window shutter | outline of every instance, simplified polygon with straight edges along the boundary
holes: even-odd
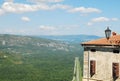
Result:
[[[96,62],[93,60],[91,60],[90,63],[90,73],[91,77],[95,74],[96,66]]]
[[[118,78],[119,76],[119,63],[113,63],[112,68],[113,66],[112,70],[113,74],[113,78]]]

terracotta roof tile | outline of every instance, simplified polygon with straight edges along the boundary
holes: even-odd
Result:
[[[107,45],[105,46],[114,45],[119,45],[120,47],[120,35],[114,35],[111,37],[110,38],[108,41],[106,38],[102,38],[95,40],[90,41],[82,43],[82,45],[105,45],[103,46]]]

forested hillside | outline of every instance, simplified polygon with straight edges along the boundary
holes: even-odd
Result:
[[[5,34],[7,35],[0,35],[0,81],[71,81],[72,79],[73,74],[74,60],[76,56],[77,56],[81,58],[81,64],[82,62],[82,52],[83,50],[80,44],[73,44],[57,41],[50,40],[41,38],[25,36],[9,35]]]

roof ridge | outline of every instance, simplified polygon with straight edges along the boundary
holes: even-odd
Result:
[[[87,42],[83,42],[82,45],[119,45],[120,47],[120,35],[114,35],[116,36],[111,36],[108,41],[106,38],[102,38],[94,40],[89,41]]]

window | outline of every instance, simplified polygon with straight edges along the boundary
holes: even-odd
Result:
[[[91,49],[91,52],[96,52],[96,49]]]
[[[119,50],[115,49],[114,51],[113,49],[113,53],[119,53]]]
[[[119,63],[113,63],[112,66],[112,75],[114,79],[117,79],[119,76]]]
[[[93,60],[91,60],[90,63],[90,73],[91,77],[95,74],[96,64],[97,63]]]

